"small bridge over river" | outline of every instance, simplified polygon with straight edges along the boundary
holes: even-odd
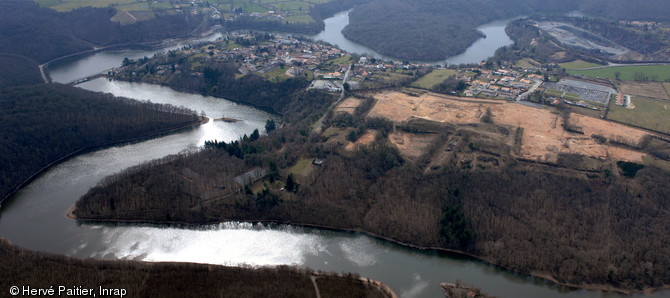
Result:
[[[80,79],[75,80],[68,83],[66,84],[69,85],[75,85],[92,80],[98,79],[99,78],[106,77],[106,74],[102,73],[99,73],[94,75]]]

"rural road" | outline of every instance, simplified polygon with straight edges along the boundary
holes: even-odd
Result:
[[[314,286],[316,293],[316,298],[321,298],[320,292],[318,286],[316,282],[316,276],[312,275],[310,278]]]
[[[344,97],[346,91],[345,90],[344,85],[346,84],[346,80],[347,80],[351,69],[351,65],[350,65],[345,73],[342,84],[342,90],[340,95],[337,101],[334,102],[324,114],[316,123],[313,128],[312,132],[320,132],[321,130],[322,125],[323,121],[328,114],[328,112],[340,103],[340,102]]]
[[[544,81],[537,81],[529,90],[517,96],[516,101],[520,101],[523,99],[521,98],[526,98],[540,86],[543,82]]]
[[[591,70],[607,68],[615,67],[634,66],[643,66],[664,65],[670,65],[670,63],[664,62],[658,62],[656,63],[611,63],[607,65],[589,68],[571,69],[569,70]]]

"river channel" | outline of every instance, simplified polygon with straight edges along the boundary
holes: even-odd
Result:
[[[79,84],[81,88],[160,103],[168,103],[201,111],[211,118],[228,117],[242,120],[234,123],[213,121],[199,127],[137,143],[116,146],[77,156],[50,169],[15,194],[3,204],[0,217],[0,235],[22,247],[80,258],[127,259],[147,261],[180,261],[232,265],[246,264],[259,266],[287,264],[333,272],[352,272],[384,282],[402,297],[442,297],[439,283],[460,280],[464,283],[480,286],[489,293],[501,297],[620,297],[615,294],[564,288],[540,279],[511,273],[479,261],[449,254],[407,248],[361,234],[282,225],[232,222],[203,226],[80,223],[65,216],[69,208],[83,195],[105,177],[144,162],[189,150],[196,150],[208,139],[231,141],[258,128],[262,130],[266,119],[277,116],[247,106],[216,98],[179,92],[166,87],[147,84],[112,81],[102,78]],[[56,81],[69,82],[119,65],[124,58],[151,56],[154,52],[122,50],[102,53],[50,66],[51,75]]]
[[[442,65],[449,64],[453,65],[464,64],[478,63],[494,55],[495,51],[501,47],[513,44],[513,42],[505,32],[505,27],[513,18],[512,19],[498,20],[480,26],[476,28],[486,36],[477,40],[461,54],[450,57],[444,60],[433,61],[423,61],[419,60],[414,62],[426,63],[434,65]],[[349,11],[343,11],[324,21],[325,25],[325,29],[320,33],[311,37],[317,40],[323,40],[335,45],[344,50],[352,53],[365,54],[369,56],[386,60],[397,60],[399,59],[384,55],[367,46],[352,41],[343,36],[341,32],[349,23]]]

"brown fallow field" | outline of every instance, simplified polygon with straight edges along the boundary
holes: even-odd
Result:
[[[583,128],[584,135],[566,131],[563,127],[563,117],[548,108],[537,108],[509,102],[478,99],[470,99],[430,93],[415,97],[399,92],[388,91],[375,94],[377,102],[370,112],[368,117],[385,117],[397,123],[415,118],[458,124],[479,123],[487,108],[491,108],[493,122],[500,125],[505,125],[511,128],[520,127],[524,129],[522,143],[517,157],[541,161],[556,162],[559,153],[575,153],[599,158],[632,161],[641,161],[645,154],[634,150],[605,144],[598,144],[592,135],[597,135],[631,144],[637,144],[647,132],[620,124],[576,114],[571,115],[570,124]],[[421,154],[420,150],[428,146],[428,141],[418,136],[401,132],[396,132],[390,136],[391,141],[407,156],[417,156]]]

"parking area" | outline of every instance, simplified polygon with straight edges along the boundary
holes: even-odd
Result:
[[[569,79],[564,79],[556,83],[548,82],[543,85],[547,92],[547,94],[575,101],[583,100],[603,106],[608,105],[611,94],[617,94],[616,90],[607,86],[580,81]]]

